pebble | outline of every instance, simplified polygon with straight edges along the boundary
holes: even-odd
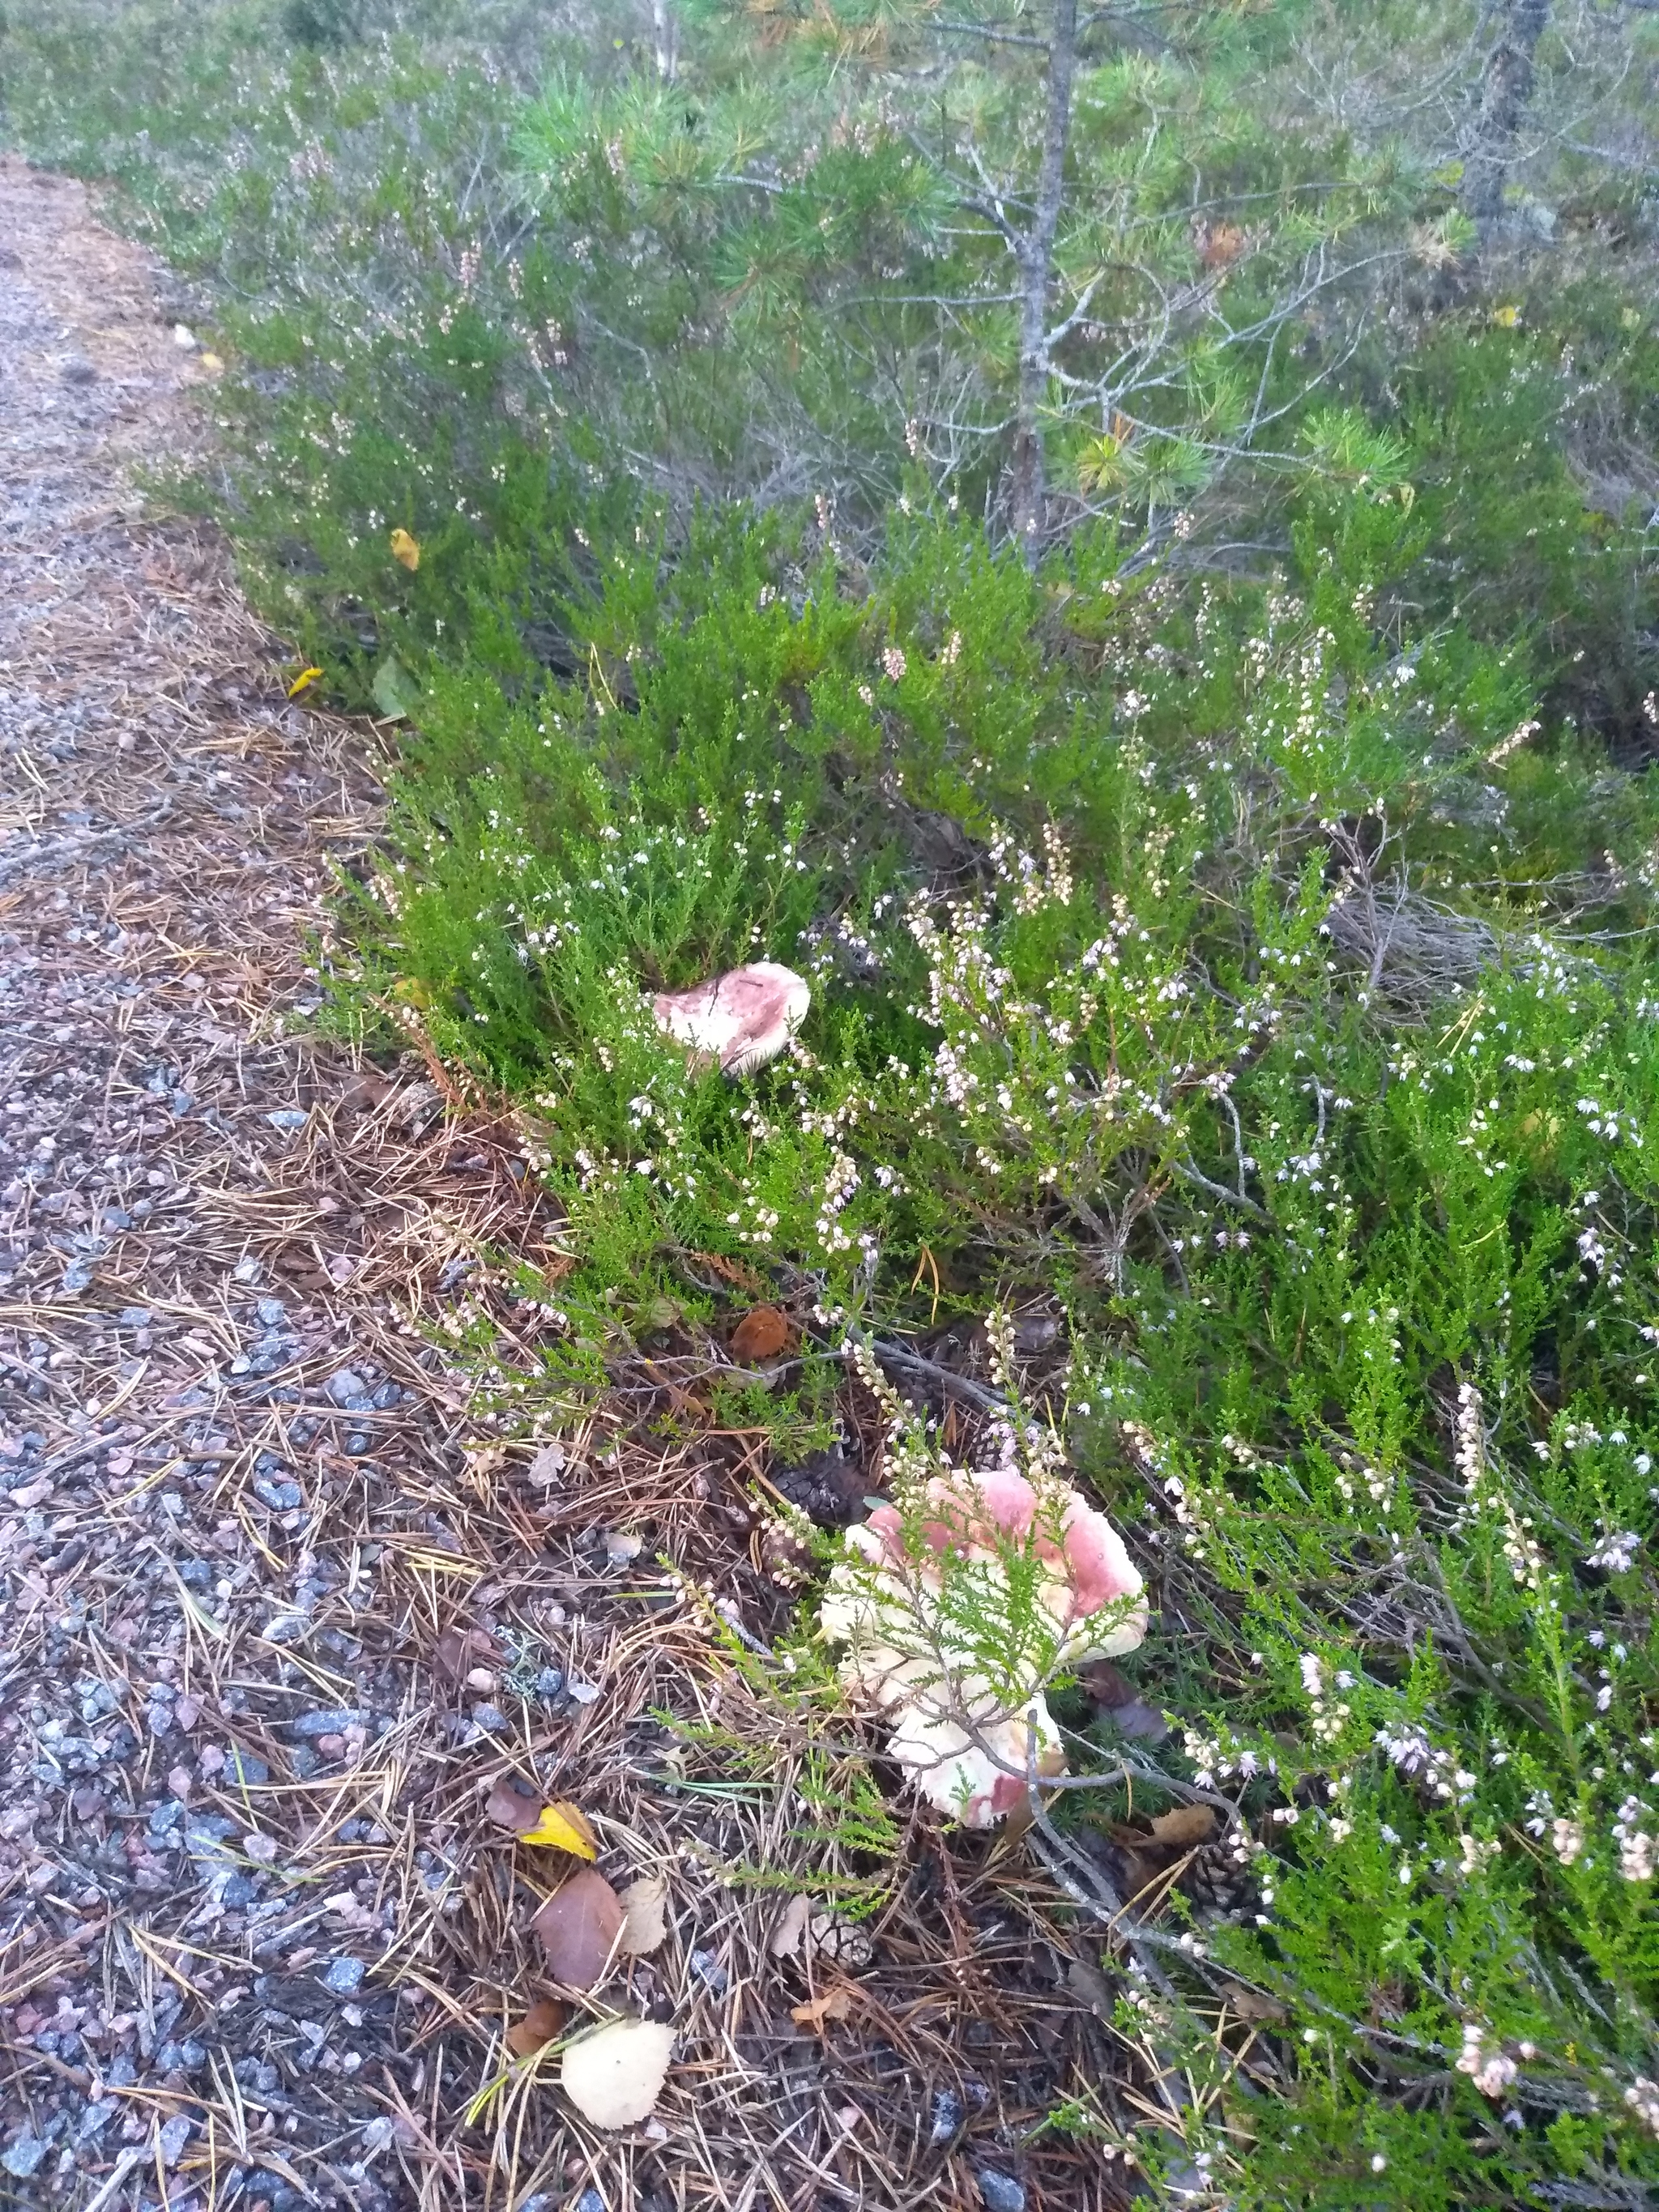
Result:
[[[597,1701],[603,1693],[599,1686],[573,1675],[567,1681],[566,1692],[572,1700],[580,1705],[588,1705]]]
[[[565,1686],[565,1679],[561,1670],[551,1666],[540,1670],[536,1679],[536,1694],[541,1700],[550,1702],[562,1695]]]
[[[694,1950],[690,1954],[688,1963],[696,1974],[715,1996],[724,1995],[729,1984],[729,1978],[726,1969],[714,1953],[703,1950]]]
[[[266,1762],[254,1755],[237,1748],[233,1748],[227,1756],[225,1772],[228,1780],[251,1785],[266,1784],[270,1780],[270,1769]]]
[[[255,1477],[252,1485],[256,1496],[272,1510],[285,1511],[298,1508],[303,1502],[303,1492],[300,1484],[292,1480],[275,1480],[263,1477]]]
[[[268,1112],[264,1117],[268,1124],[280,1130],[288,1131],[295,1130],[305,1127],[309,1118],[307,1110],[294,1109],[280,1109]]]
[[[996,2169],[986,2168],[979,2171],[975,2176],[981,2199],[988,2212],[1024,2212],[1026,2196],[1023,2185],[1012,2177]]]
[[[932,2124],[929,2140],[932,2146],[938,2147],[950,2141],[962,2127],[965,2115],[963,2102],[951,2090],[942,2089],[935,2094],[932,2112]]]
[[[344,1407],[367,1395],[367,1387],[362,1377],[349,1368],[343,1368],[329,1376],[324,1385],[325,1393],[336,1406]]]
[[[367,1970],[364,1961],[350,1957],[341,1957],[331,1961],[322,1978],[324,1986],[335,1994],[343,1996],[353,1996],[362,1984]]]
[[[0,2159],[0,2166],[15,2179],[22,2179],[32,2177],[46,2158],[50,2145],[26,2129],[12,2140]]]
[[[159,2142],[164,2165],[170,2170],[178,2165],[189,2139],[192,2124],[187,2114],[179,2113],[161,2125],[159,2130]]]
[[[276,1328],[282,1327],[287,1320],[287,1310],[283,1302],[276,1297],[264,1297],[258,1299],[256,1309],[258,1320],[266,1328]]]
[[[289,1724],[293,1732],[303,1737],[315,1738],[340,1734],[349,1728],[367,1724],[371,1717],[365,1711],[353,1709],[336,1708],[317,1710],[301,1715]]]
[[[234,1910],[245,1909],[256,1902],[258,1895],[258,1887],[251,1876],[241,1874],[233,1874],[225,1881],[220,1893],[220,1902],[227,1907]]]
[[[480,1703],[472,1707],[472,1718],[480,1728],[489,1732],[499,1734],[504,1732],[507,1726],[506,1717],[500,1708],[490,1703]]]

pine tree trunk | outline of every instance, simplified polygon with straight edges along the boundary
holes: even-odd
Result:
[[[1501,216],[1504,194],[1517,143],[1534,88],[1536,49],[1550,14],[1550,0],[1507,0],[1501,30],[1486,66],[1480,110],[1465,161],[1463,204],[1485,240]]]
[[[1046,507],[1046,473],[1041,416],[1048,377],[1047,331],[1053,252],[1062,205],[1076,47],[1077,0],[1054,0],[1047,74],[1048,100],[1045,131],[1033,219],[1019,246],[1022,302],[1021,343],[1011,504],[1013,527],[1029,564],[1034,565],[1040,555]]]
[[[677,73],[678,54],[678,29],[667,0],[653,0],[652,9],[655,65],[659,78],[665,82],[673,82]]]

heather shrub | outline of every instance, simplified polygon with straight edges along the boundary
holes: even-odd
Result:
[[[1644,2203],[1659,2183],[1655,1965],[1655,1170],[1653,362],[1645,222],[1630,171],[1562,149],[1556,245],[1477,254],[1453,172],[1408,109],[1394,144],[1364,103],[1474,35],[1474,12],[1277,10],[1171,34],[1168,53],[1090,58],[1061,263],[1137,239],[1133,280],[1183,286],[1181,325],[1126,412],[1087,424],[1054,381],[1053,531],[1012,543],[995,427],[1018,364],[1009,301],[975,296],[953,320],[934,295],[991,282],[1002,246],[947,237],[939,169],[917,159],[857,40],[823,61],[825,10],[778,9],[759,58],[730,9],[689,10],[684,76],[665,90],[635,32],[500,11],[204,9],[167,40],[147,10],[18,11],[0,39],[11,134],[118,187],[121,214],[188,277],[231,374],[216,391],[222,473],[173,489],[226,520],[255,600],[342,704],[398,732],[387,830],[321,957],[331,1020],[386,1054],[419,1038],[508,1109],[566,1219],[572,1270],[520,1285],[557,1317],[535,1417],[578,1410],[665,1336],[709,1355],[701,1419],[769,1431],[781,1455],[827,1437],[850,1364],[884,1343],[926,1362],[988,1315],[1020,1315],[999,1381],[1126,1535],[1152,1597],[1148,1640],[1125,1664],[1174,1735],[1127,1743],[1044,1648],[1019,1674],[1049,1698],[1072,1776],[1041,1843],[1099,1956],[1117,1922],[1096,1880],[1124,1813],[1224,1799],[1227,1894],[1175,1890],[1134,1936],[1113,2032],[1187,2088],[1128,2148],[1170,2201],[1320,2205]],[[696,1066],[657,1031],[647,1000],[754,955],[799,968],[814,999],[794,1047],[741,1084]],[[775,1386],[722,1358],[738,1281],[759,1281],[803,1322],[801,1356]],[[816,1610],[818,1547],[793,1644],[749,1670],[748,1694],[835,1711]],[[1341,131],[1304,131],[1307,83],[1346,82],[1349,35],[1381,40]],[[1028,163],[1020,81],[988,76],[979,145]],[[1352,246],[1388,267],[1376,291],[1352,271],[1283,315],[1286,273]],[[1116,2124],[1086,2084],[1044,2123],[1117,2149]],[[886,1850],[876,1781],[836,1737],[834,1774]],[[939,1593],[975,1652],[997,1647],[985,1589]],[[1187,210],[1197,155],[1217,196],[1201,236]]]

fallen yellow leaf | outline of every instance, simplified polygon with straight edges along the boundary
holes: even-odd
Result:
[[[1514,328],[1519,319],[1520,309],[1516,305],[1502,305],[1492,310],[1491,320],[1504,328]]]
[[[390,548],[394,558],[411,574],[418,568],[421,556],[420,546],[416,539],[405,529],[398,526],[391,532],[389,539]]]
[[[324,672],[321,668],[313,665],[302,670],[288,689],[287,696],[290,700],[295,697],[322,677]]]
[[[519,1839],[526,1844],[551,1846],[590,1862],[597,1858],[597,1838],[581,1810],[566,1801],[544,1806],[533,1826],[522,1832]]]
[[[198,356],[199,366],[211,376],[217,376],[222,373],[225,365],[221,356],[210,350],[204,350]]]

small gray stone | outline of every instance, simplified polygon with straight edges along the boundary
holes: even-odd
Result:
[[[362,1376],[349,1368],[343,1368],[329,1376],[324,1385],[325,1393],[335,1405],[344,1407],[367,1395],[367,1387]]]
[[[256,1496],[273,1511],[289,1511],[299,1507],[303,1504],[303,1492],[300,1484],[290,1480],[279,1480],[256,1476],[252,1485]]]
[[[243,1874],[233,1874],[225,1882],[220,1894],[220,1902],[231,1910],[243,1910],[256,1902],[258,1895],[258,1887],[251,1877]]]
[[[370,1716],[365,1711],[355,1709],[335,1708],[317,1710],[301,1715],[289,1724],[293,1732],[303,1737],[312,1738],[342,1733],[350,1727],[368,1724]]]
[[[551,1702],[562,1693],[564,1687],[564,1677],[561,1670],[552,1666],[540,1669],[536,1680],[536,1695],[544,1701]]]
[[[472,1707],[472,1718],[480,1728],[492,1734],[504,1733],[507,1726],[506,1717],[500,1708],[489,1703],[481,1703]]]
[[[724,1994],[729,1985],[729,1977],[724,1966],[714,1952],[703,1950],[693,1950],[689,1955],[689,1964],[695,1973],[716,1996]]]
[[[331,1961],[322,1978],[324,1985],[333,1993],[343,1996],[353,1996],[361,1985],[366,1972],[366,1963],[355,1958],[343,1957]]]
[[[228,1755],[224,1771],[228,1781],[253,1785],[268,1784],[270,1778],[270,1768],[262,1759],[234,1747]]]
[[[950,2089],[941,2089],[935,2094],[932,2111],[932,2124],[929,2139],[931,2146],[939,2147],[950,2141],[962,2127],[965,2115],[962,2100]]]
[[[373,1449],[371,1438],[366,1432],[354,1431],[347,1438],[344,1449],[347,1455],[356,1457],[363,1457]]]
[[[48,2154],[49,2144],[26,2129],[15,2137],[0,2157],[0,2166],[15,2179],[22,2179],[33,2177]]]
[[[981,2196],[988,2212],[1024,2212],[1026,2199],[1024,2188],[1013,2178],[996,2169],[986,2168],[979,2171],[975,2176]]]
[[[279,1130],[292,1131],[305,1127],[309,1118],[308,1112],[303,1109],[283,1109],[267,1112],[264,1117],[268,1124]]]
[[[258,1320],[266,1328],[279,1328],[285,1323],[287,1317],[286,1307],[282,1300],[274,1297],[264,1297],[258,1299],[256,1309]]]
[[[580,1705],[588,1705],[597,1701],[602,1694],[600,1686],[573,1674],[566,1683],[566,1692],[572,1700]]]
[[[191,2130],[191,2122],[187,2114],[179,2113],[161,2125],[159,2130],[159,2142],[164,2164],[169,2171],[177,2166],[187,2144]]]

